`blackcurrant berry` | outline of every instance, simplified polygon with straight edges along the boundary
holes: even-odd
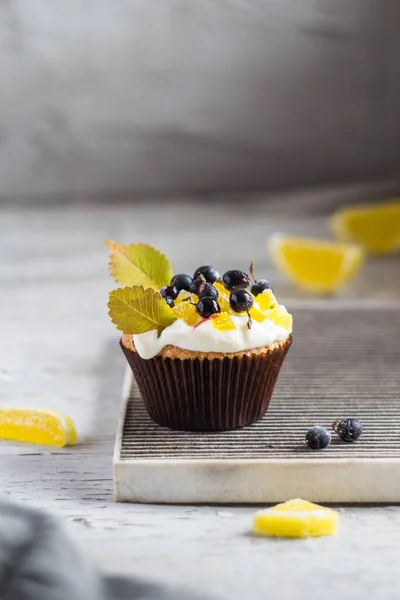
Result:
[[[189,291],[192,293],[196,294],[198,293],[198,289],[201,284],[205,283],[203,279],[199,278],[195,278],[197,279],[193,279],[189,287]]]
[[[230,306],[235,312],[239,313],[244,312],[248,312],[253,306],[254,302],[252,297],[250,293],[243,289],[238,289],[231,292],[229,302],[230,302]]]
[[[358,440],[361,436],[363,431],[360,421],[354,418],[347,418],[341,420],[335,421],[332,426],[333,430],[337,433],[341,440],[345,442],[353,442]]]
[[[320,426],[316,426],[309,429],[306,434],[305,439],[306,445],[310,448],[314,450],[323,449],[330,445],[331,440],[331,436],[330,432],[326,429]]]
[[[198,313],[203,317],[207,318],[214,314],[221,312],[220,307],[218,303],[214,298],[208,297],[204,297],[199,300],[196,306]]]
[[[199,285],[197,293],[200,298],[203,297],[210,297],[215,299],[216,301],[218,298],[218,292],[217,288],[210,283],[208,282],[204,282]]]
[[[161,288],[160,293],[164,298],[169,297],[175,300],[178,295],[179,291],[178,290],[175,286],[165,286]]]
[[[193,279],[197,279],[201,274],[204,277],[207,282],[214,283],[217,279],[221,278],[219,273],[214,267],[210,266],[201,266],[196,270],[194,274]]]
[[[166,303],[172,308],[174,307],[174,300],[170,297],[168,296],[164,298]]]
[[[244,272],[240,270],[232,270],[225,272],[222,278],[222,282],[228,290],[232,290],[244,288],[248,287],[250,283],[250,279],[248,275]]]
[[[260,279],[252,285],[251,289],[251,293],[255,296],[256,296],[261,293],[265,290],[269,289],[273,289],[268,281],[264,279]]]
[[[178,274],[173,276],[171,280],[170,285],[176,287],[178,291],[184,290],[188,291],[190,290],[190,286],[193,280],[191,276],[187,274]]]

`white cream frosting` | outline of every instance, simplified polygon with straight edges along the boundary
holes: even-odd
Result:
[[[173,345],[182,349],[203,352],[217,352],[226,353],[243,351],[269,345],[277,341],[284,341],[292,332],[275,324],[272,320],[266,319],[261,323],[254,320],[250,330],[247,325],[248,320],[247,316],[231,316],[237,328],[235,330],[223,331],[217,330],[212,324],[210,320],[204,322],[195,328],[186,324],[183,319],[179,319],[163,330],[159,338],[155,329],[142,334],[133,335],[134,344],[139,355],[144,359],[149,359],[155,357],[166,345]]]

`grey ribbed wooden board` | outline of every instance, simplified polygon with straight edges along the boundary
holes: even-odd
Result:
[[[171,431],[153,424],[146,412],[135,383],[128,377],[114,459],[116,499],[122,501],[201,503],[276,502],[292,497],[302,496],[314,501],[335,502],[400,502],[400,308],[397,304],[373,305],[362,308],[325,308],[323,303],[312,308],[301,308],[294,311],[294,342],[283,367],[268,413],[263,420],[245,429],[219,433],[190,433]],[[314,424],[329,426],[335,419],[353,415],[360,419],[364,427],[364,436],[355,444],[344,444],[334,437],[328,450],[312,452],[304,444],[305,431]]]

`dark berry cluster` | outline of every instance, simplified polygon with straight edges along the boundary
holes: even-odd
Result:
[[[248,323],[249,329],[251,326],[251,318],[249,312],[254,303],[251,293],[246,290],[250,284],[250,278],[246,273],[240,270],[228,270],[222,277],[222,283],[226,289],[230,291],[229,302],[232,310],[237,313],[241,313],[246,312],[249,317]]]
[[[188,291],[198,295],[199,299],[196,308],[198,314],[204,318],[207,318],[222,311],[218,303],[218,290],[213,284],[220,278],[220,274],[214,267],[205,265],[198,268],[195,272]]]
[[[254,263],[252,260],[250,267],[250,272],[254,282],[251,287],[250,292],[246,290],[251,284],[249,275],[242,271],[238,270],[231,270],[226,272],[222,278],[222,282],[226,288],[230,291],[230,306],[232,310],[238,313],[246,312],[249,316],[248,325],[249,329],[252,323],[249,311],[254,306],[253,296],[256,296],[260,294],[265,290],[272,289],[271,286],[267,280],[263,279],[256,281],[254,274]]]
[[[349,443],[357,441],[362,436],[362,426],[359,420],[354,418],[347,418],[335,421],[332,425],[333,432],[336,432],[341,440]],[[306,434],[305,441],[308,447],[314,450],[325,449],[331,442],[331,434],[325,427],[316,426],[309,429]]]
[[[198,268],[192,277],[186,274],[178,274],[173,276],[169,285],[162,288],[160,292],[165,299],[169,306],[173,307],[176,299],[180,291],[185,290],[198,296],[199,300],[196,305],[197,311],[202,317],[207,318],[221,311],[218,302],[218,289],[213,285],[217,280],[230,292],[229,301],[231,309],[237,313],[247,313],[249,318],[248,323],[249,329],[252,323],[249,311],[254,305],[253,297],[272,287],[266,279],[256,280],[253,273],[254,265],[252,260],[250,271],[254,281],[250,291],[247,290],[251,283],[249,275],[240,270],[230,270],[224,273],[222,277],[214,267],[207,265]]]
[[[218,289],[212,284],[216,281],[220,279],[220,275],[214,267],[210,266],[202,266],[197,269],[192,277],[187,274],[181,273],[173,276],[169,286],[165,286],[159,291],[171,309],[174,305],[174,301],[182,290],[195,294],[200,298],[196,306],[197,312],[203,317],[207,318],[221,311],[218,302]]]

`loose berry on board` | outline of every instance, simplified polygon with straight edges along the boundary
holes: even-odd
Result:
[[[342,441],[351,443],[357,441],[361,436],[363,431],[362,426],[359,420],[354,418],[346,418],[344,419],[335,421],[332,426],[333,429],[338,435]]]
[[[316,426],[309,429],[306,434],[305,439],[306,444],[309,448],[314,450],[318,450],[326,448],[330,444],[331,440],[331,435],[329,431],[325,428],[318,426]]]

